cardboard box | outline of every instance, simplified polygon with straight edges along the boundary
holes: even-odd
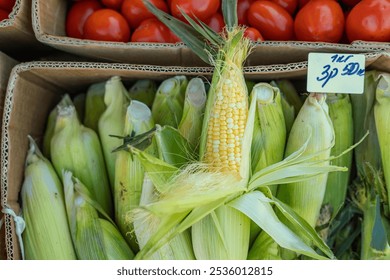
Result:
[[[23,180],[24,164],[28,146],[27,135],[32,135],[39,143],[42,139],[48,115],[51,110],[58,102],[64,93],[76,94],[81,92],[93,83],[106,80],[113,75],[120,75],[125,84],[140,78],[149,78],[157,80],[162,80],[177,74],[182,74],[190,77],[194,76],[211,77],[212,68],[199,68],[148,66],[122,64],[55,62],[32,62],[18,65],[13,69],[6,97],[5,108],[6,112],[3,122],[3,139],[1,164],[3,171],[1,178],[3,192],[5,193],[4,202],[17,213],[21,212],[18,197]],[[303,84],[305,83],[307,68],[307,62],[266,66],[249,67],[245,68],[246,78],[256,81],[268,81],[279,78],[287,78]],[[15,226],[12,216],[6,215],[7,259],[21,259],[19,246],[14,227]],[[367,54],[367,67],[390,72],[390,54]]]
[[[15,6],[9,16],[9,18],[0,22],[0,51],[5,53],[20,60],[27,59],[36,53],[42,54],[52,49],[38,41],[35,36],[32,28],[31,13],[31,0],[16,0]]]
[[[43,43],[64,51],[87,57],[108,61],[137,64],[166,65],[197,66],[208,66],[191,52],[183,43],[175,44],[145,43],[125,43],[105,42],[89,40],[84,40],[67,37],[65,31],[65,23],[67,8],[70,1],[62,0],[33,0],[32,12],[33,14],[33,26],[35,34],[38,40]],[[324,52],[339,52],[348,53],[371,52],[377,49],[369,45],[356,46],[345,44],[316,43],[300,42],[287,42],[267,41],[258,43],[249,57],[247,61],[248,66],[265,65],[306,61],[308,53],[313,51]]]
[[[2,121],[3,112],[4,104],[4,100],[6,92],[9,76],[13,67],[17,64],[17,62],[0,51],[0,124]],[[6,259],[5,242],[5,228],[0,226],[0,260]],[[0,209],[3,207],[1,207],[4,195],[2,191],[0,191]],[[0,211],[0,219],[4,216]],[[0,130],[0,146],[1,144],[1,132]],[[1,166],[0,168],[0,175],[1,173]]]

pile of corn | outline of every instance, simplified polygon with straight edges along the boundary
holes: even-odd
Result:
[[[384,259],[390,257],[388,241],[389,217],[388,190],[385,182],[390,180],[387,120],[390,116],[388,74],[367,71],[364,95],[314,94],[298,95],[292,83],[284,80],[267,83],[245,82],[242,66],[251,48],[250,42],[243,36],[244,30],[236,26],[235,1],[222,1],[222,10],[228,26],[224,34],[216,34],[206,26],[186,17],[193,28],[160,12],[148,3],[149,8],[203,59],[216,67],[211,81],[177,75],[159,83],[148,80],[138,81],[128,90],[118,76],[90,86],[85,94],[70,98],[67,94],[49,116],[42,146],[43,154],[31,137],[26,161],[25,178],[21,193],[21,200],[26,227],[23,236],[25,259],[153,259],[157,260],[228,259],[327,259],[341,258]],[[205,44],[195,33],[204,36],[209,44]]]

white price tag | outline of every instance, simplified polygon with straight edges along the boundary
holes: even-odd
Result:
[[[350,54],[328,53],[309,53],[308,60],[307,89],[308,92],[330,93],[340,93],[361,94],[364,90],[365,56],[362,54]]]

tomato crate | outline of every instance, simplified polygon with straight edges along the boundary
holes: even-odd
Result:
[[[36,37],[39,41],[54,48],[81,56],[95,59],[95,60],[137,64],[164,65],[199,66],[206,66],[205,62],[200,59],[187,47],[182,43],[152,43],[130,42],[116,42],[81,39],[69,37],[66,33],[66,22],[67,12],[69,8],[69,1],[63,0],[32,0],[32,6],[33,26]],[[282,38],[283,41],[273,41],[269,40],[255,43],[255,46],[247,60],[247,66],[266,65],[307,61],[308,52],[321,52],[358,53],[380,51],[384,49],[382,45],[369,43],[361,44],[350,44],[297,41],[288,41]]]

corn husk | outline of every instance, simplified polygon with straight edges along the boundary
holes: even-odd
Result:
[[[128,243],[131,247],[134,253],[140,249],[135,235],[132,223],[127,223],[126,218],[127,213],[139,206],[144,178],[144,170],[140,163],[136,158],[131,156],[128,152],[122,151],[118,151],[116,156],[115,175],[114,196],[115,216],[115,220],[118,227]],[[154,125],[150,109],[145,104],[138,101],[132,100],[127,109],[124,130],[124,135],[129,135],[136,136],[146,132],[152,129]],[[149,149],[152,154],[153,147]]]
[[[73,241],[79,259],[86,260],[126,260],[133,259],[134,255],[124,239],[115,225],[104,211],[100,205],[93,200],[88,190],[77,178],[73,177],[71,172],[63,171],[63,180],[67,213]]]
[[[280,90],[282,95],[287,101],[290,104],[294,107],[295,115],[297,115],[299,111],[300,111],[303,104],[302,100],[300,97],[293,84],[290,80],[284,79],[279,79],[281,80],[276,80],[274,81],[276,85]]]
[[[75,107],[80,120],[84,120],[85,117],[86,95],[85,93],[80,93],[73,97],[73,100],[72,100]]]
[[[142,80],[138,80],[129,88],[128,92],[129,98],[133,100],[137,100],[145,104],[149,107],[151,108],[152,107],[156,92],[157,88],[156,82],[152,80],[146,79],[140,79]]]
[[[188,83],[187,79],[182,76],[176,76],[171,78],[167,79],[161,83],[157,90],[155,98],[153,102],[152,108],[152,112],[153,118],[156,124],[165,125],[169,125],[177,128],[179,124],[183,114],[184,99],[185,95],[185,90]]]
[[[125,136],[123,134],[125,123],[126,111],[129,103],[126,96],[127,92],[121,81],[120,77],[115,76],[106,82],[105,87],[104,101],[106,108],[99,119],[98,126],[99,136],[101,143],[111,188],[114,189],[115,179],[115,168],[116,154],[112,152],[112,151],[121,144],[121,139],[113,136],[113,135],[120,136]]]
[[[104,102],[105,86],[105,82],[100,83],[96,83],[90,86],[87,91],[86,95],[85,108],[85,116],[83,122],[85,126],[92,129],[98,134],[98,124],[100,117],[106,109],[106,106]]]
[[[50,113],[48,118],[47,121],[46,128],[44,133],[43,144],[43,154],[46,158],[50,159],[51,155],[50,150],[51,140],[53,136],[55,127],[56,119],[57,119],[58,111],[57,107],[55,107]],[[71,105],[73,104],[71,99],[70,99],[69,95],[66,94],[61,100],[58,105],[62,106]]]
[[[188,141],[193,147],[199,146],[199,141],[202,129],[203,117],[206,101],[207,100],[205,88],[204,83],[200,78],[194,78],[189,81],[185,94],[184,106],[183,111],[183,115],[179,124],[178,129],[180,132]]]
[[[81,125],[77,117],[74,106],[62,106],[58,108],[58,115],[54,134],[51,143],[52,162],[57,172],[62,177],[62,170],[69,170],[82,181],[89,189],[94,200],[96,200],[110,216],[113,216],[113,211],[110,188],[101,146],[97,135],[93,130]]]
[[[76,259],[76,255],[74,249],[70,233],[64,201],[64,195],[61,183],[52,165],[41,153],[33,139],[29,136],[30,146],[26,159],[24,181],[21,190],[21,194],[23,215],[26,225],[23,235],[25,258],[29,260],[69,260]]]
[[[353,126],[352,107],[349,96],[345,94],[328,94],[327,98],[327,102],[329,109],[329,113],[335,132],[335,144],[331,151],[331,155],[337,156],[353,145]],[[331,206],[331,218],[334,219],[346,200],[347,186],[348,188],[352,164],[352,157],[353,153],[349,152],[331,162],[331,164],[338,166],[344,166],[348,168],[348,172],[329,173],[323,204]]]

